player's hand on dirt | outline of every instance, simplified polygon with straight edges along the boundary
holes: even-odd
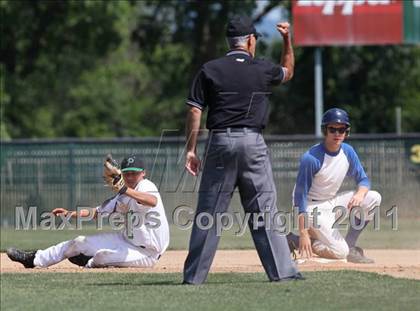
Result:
[[[197,176],[200,169],[201,163],[200,159],[198,157],[195,152],[187,152],[186,158],[186,162],[185,167],[189,173],[193,175],[193,176]]]
[[[362,193],[355,193],[351,199],[350,200],[348,204],[348,209],[352,209],[354,207],[361,206],[361,204],[364,199],[364,194]]]
[[[282,23],[278,23],[276,26],[277,29],[283,37],[288,37],[290,33],[290,24],[287,22],[281,22]]]
[[[306,256],[308,259],[312,257],[313,256],[312,252],[311,241],[308,233],[304,234],[301,233],[299,239],[299,253],[303,258],[306,254]]]
[[[69,211],[67,209],[63,208],[56,208],[52,210],[52,213],[56,216],[58,216],[62,214],[67,215]]]

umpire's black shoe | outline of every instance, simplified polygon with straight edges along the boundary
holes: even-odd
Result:
[[[87,256],[83,254],[79,254],[79,255],[71,257],[68,258],[69,261],[74,264],[80,266],[84,267],[92,257],[93,256]]]
[[[36,252],[37,251],[30,252],[22,251],[15,248],[11,248],[7,249],[7,256],[13,261],[19,262],[24,265],[25,268],[34,268],[34,260]]]
[[[296,272],[298,273],[293,277],[290,279],[297,280],[306,280],[306,279],[300,272]]]
[[[280,282],[295,281],[306,280],[306,278],[299,272],[298,271],[295,275],[288,277],[280,279],[273,280],[269,280],[275,282]]]

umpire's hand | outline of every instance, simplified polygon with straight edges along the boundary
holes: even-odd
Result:
[[[290,24],[287,22],[281,22],[276,25],[277,30],[280,32],[283,37],[288,37],[290,32]]]
[[[197,176],[201,165],[201,162],[197,155],[193,152],[187,152],[186,157],[186,162],[185,167],[189,173],[193,175],[193,176]]]

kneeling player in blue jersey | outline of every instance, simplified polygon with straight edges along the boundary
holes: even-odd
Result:
[[[350,121],[347,113],[343,109],[333,108],[324,113],[322,120],[322,128],[324,136],[324,141],[311,147],[302,157],[295,187],[293,193],[293,201],[294,207],[299,209],[299,237],[291,232],[287,237],[291,251],[298,248],[301,254],[311,257],[313,253],[321,257],[331,259],[345,259],[349,262],[360,263],[374,263],[372,259],[366,257],[362,249],[356,246],[356,242],[361,232],[374,217],[374,213],[368,213],[381,203],[381,196],[378,192],[370,190],[370,182],[355,151],[350,145],[343,142],[350,132]],[[335,224],[340,211],[344,211],[353,216],[353,223],[349,227],[346,237],[343,237]],[[346,176],[353,178],[357,184],[357,191],[338,192]],[[351,209],[355,209],[353,213],[350,214]]]

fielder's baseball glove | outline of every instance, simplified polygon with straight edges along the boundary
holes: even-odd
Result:
[[[118,163],[114,160],[110,154],[108,154],[104,162],[103,178],[107,186],[111,187],[112,190],[121,194],[126,193],[124,192],[128,189],[125,185],[124,179],[122,178],[121,171],[118,167]]]

